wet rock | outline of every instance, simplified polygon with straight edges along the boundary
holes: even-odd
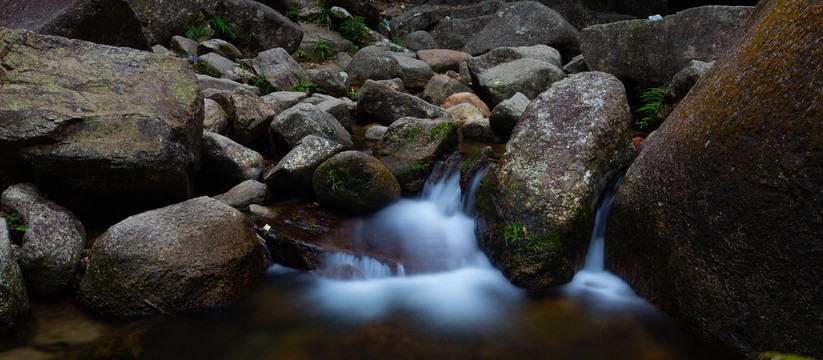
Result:
[[[569,282],[588,245],[597,198],[608,177],[630,161],[634,155],[630,130],[631,117],[624,87],[616,77],[600,72],[588,72],[574,75],[555,84],[529,105],[515,128],[502,159],[484,178],[478,191],[475,206],[478,217],[476,227],[483,250],[513,284],[529,289],[541,289]]]
[[[472,93],[471,89],[462,83],[446,75],[435,75],[429,80],[424,89],[422,95],[423,99],[435,105],[440,106],[448,97],[458,93]]]
[[[464,140],[490,144],[501,143],[505,141],[497,133],[493,131],[487,118],[480,117],[471,120],[461,127],[460,130]]]
[[[238,39],[242,39],[243,45],[253,52],[262,51],[277,48],[283,48],[289,54],[296,52],[303,38],[303,31],[298,25],[276,11],[261,3],[251,0],[219,0],[203,2],[203,9],[208,13],[219,17],[230,26]]]
[[[402,38],[412,32],[419,30],[424,30],[446,15],[448,7],[444,5],[422,5],[410,9],[401,16],[390,21],[391,31],[393,37]]]
[[[576,56],[570,60],[567,64],[563,66],[563,70],[567,73],[571,74],[578,73],[586,71],[589,71],[589,69],[582,54]]]
[[[466,159],[460,169],[460,185],[461,193],[465,196],[468,191],[472,188],[472,182],[482,169],[483,172],[489,170],[488,167],[492,165],[491,159],[495,157],[493,149],[489,146],[484,147],[479,149]]]
[[[231,119],[231,138],[241,144],[249,144],[267,135],[267,129],[270,122],[277,112],[273,107],[259,97],[250,93],[241,90],[237,90],[232,93],[227,111]]]
[[[76,269],[82,260],[85,243],[85,231],[83,226],[71,212],[51,201],[45,199],[42,193],[31,183],[13,185],[4,191],[0,200],[0,208],[7,214],[17,214],[25,226],[19,257],[19,264],[32,291],[48,295],[61,295],[71,291]]]
[[[364,135],[365,140],[374,142],[378,142],[384,135],[388,128],[389,127],[377,125],[376,126],[372,126],[367,129]]]
[[[151,40],[157,43],[163,44],[167,44],[173,36],[186,33],[187,27],[196,21],[197,17],[200,13],[200,0],[168,0],[164,1],[126,0],[137,15],[146,28],[146,32],[151,35]]]
[[[300,45],[300,49],[305,55],[308,61],[319,63],[329,59],[335,54],[348,51],[354,45],[350,40],[343,38],[337,31],[329,31],[328,26],[312,23],[305,23],[300,25],[304,32],[304,36]]]
[[[406,117],[392,123],[374,150],[375,156],[393,173],[404,192],[414,193],[420,190],[433,167],[436,160],[455,149],[458,141],[457,126],[450,122],[440,119],[422,119]]]
[[[423,100],[414,96],[396,91],[388,86],[373,81],[367,80],[361,89],[357,104],[357,117],[366,123],[377,122],[387,125],[391,124],[398,119],[402,117],[436,118],[440,117],[449,116],[446,111]]]
[[[299,196],[307,197],[313,195],[312,186],[312,176],[318,166],[336,154],[345,150],[343,145],[324,138],[312,135],[307,135],[270,170],[264,176],[264,180],[272,189],[278,195],[285,198]]]
[[[272,121],[270,126],[275,140],[282,147],[289,150],[293,148],[307,135],[313,135],[321,137],[340,144],[349,149],[353,148],[353,144],[351,136],[331,114],[322,111],[313,105],[305,103],[300,103],[282,112]]]
[[[24,316],[29,310],[29,301],[23,276],[12,247],[6,220],[4,217],[0,217],[0,295],[0,334],[4,335],[11,332],[18,326],[18,320]]]
[[[314,192],[321,204],[326,205],[349,212],[362,213],[374,212],[400,199],[400,187],[397,181],[390,171],[380,161],[373,157],[357,151],[345,151],[334,156],[319,166],[314,173],[312,182]]]
[[[0,58],[4,84],[0,89],[4,109],[0,114],[0,142],[4,143],[0,158],[21,157],[33,168],[38,186],[68,208],[92,217],[116,217],[186,198],[191,195],[190,178],[198,167],[204,102],[191,66],[184,60],[126,48],[118,48],[62,38],[39,35],[21,30],[0,29],[4,57]]]
[[[209,40],[199,43],[197,47],[197,53],[204,54],[214,52],[228,59],[236,60],[243,58],[243,53],[232,44],[222,39],[209,39]]]
[[[492,16],[492,20],[465,45],[464,51],[473,55],[480,55],[498,47],[511,46],[529,46],[537,44],[544,44],[555,48],[565,53],[576,53],[579,49],[579,32],[559,14],[553,10],[535,1],[520,1],[504,5]]]
[[[495,105],[513,96],[518,92],[522,93],[527,97],[535,97],[547,89],[551,84],[564,78],[565,74],[561,69],[547,62],[529,58],[523,58],[504,63],[478,73],[473,72],[473,76],[476,80],[476,86],[479,95],[489,103]]]
[[[357,87],[363,85],[366,80],[386,80],[396,78],[401,78],[403,74],[402,69],[397,59],[389,53],[384,47],[374,46],[368,46],[358,51],[354,56],[346,68],[346,72],[351,76],[350,81],[352,86]]]
[[[823,48],[817,45],[823,18],[822,8],[805,1],[760,2],[748,21],[747,30],[702,77],[658,130],[642,142],[647,146],[629,170],[615,198],[607,236],[614,270],[644,297],[701,334],[751,357],[765,351],[778,351],[823,358],[823,345],[818,336],[823,330],[819,298],[823,299],[821,264],[823,260],[823,221],[818,210],[823,199],[823,134],[820,114],[823,110],[819,89],[823,88]]]
[[[172,51],[181,54],[185,56],[198,56],[198,45],[197,41],[178,35],[174,35],[171,39],[170,46]],[[202,53],[205,54],[213,51],[207,51]]]
[[[204,131],[202,142],[202,153],[203,167],[204,171],[213,173],[237,183],[247,180],[259,180],[263,171],[263,157],[258,153],[237,143],[226,137],[212,132]]]
[[[41,34],[58,36],[89,41],[94,43],[145,50],[151,49],[149,42],[142,30],[141,21],[126,1],[120,0],[72,0],[55,2],[46,0],[8,0],[0,3],[0,26],[15,29],[25,29]]]
[[[264,251],[250,223],[242,213],[219,201],[206,197],[200,197],[177,204],[132,216],[111,227],[93,243],[86,273],[80,284],[77,298],[81,305],[97,313],[112,316],[128,316],[199,309],[226,305],[237,302],[263,277],[267,263]]]
[[[428,32],[421,30],[417,30],[419,31],[414,31],[408,34],[403,37],[403,42],[409,50],[415,51],[427,49],[434,49],[438,47],[438,46],[433,37]]]
[[[267,201],[268,195],[268,186],[265,184],[255,180],[246,180],[231,188],[228,192],[215,196],[214,199],[234,208],[246,208],[253,204],[261,204]]]
[[[490,116],[491,112],[486,104],[476,95],[470,92],[462,92],[450,95],[441,105],[442,108],[448,109],[453,106],[465,103],[470,104],[479,111],[482,117],[486,117]]]
[[[589,68],[596,71],[604,71],[619,77],[640,82],[665,83],[693,60],[712,61],[725,54],[731,44],[744,29],[743,27],[753,8],[749,7],[719,6],[705,6],[690,9],[665,17],[660,21],[643,20],[625,21],[609,24],[592,26],[583,30],[581,37],[581,49]]]
[[[471,58],[471,55],[467,53],[459,51],[444,49],[433,49],[429,50],[420,50],[416,52],[417,56],[420,60],[426,62],[431,67],[434,72],[441,73],[445,72],[449,70],[458,71],[460,62]]]
[[[278,91],[290,91],[300,82],[309,80],[309,76],[304,72],[302,68],[291,56],[289,52],[282,48],[275,48],[261,52],[252,61],[252,65],[256,73],[265,77],[271,84],[274,89]]]
[[[228,122],[226,113],[220,105],[216,101],[209,99],[204,99],[204,131],[214,132],[222,135],[226,135],[228,128]]]
[[[490,125],[497,133],[506,138],[510,136],[512,131],[519,121],[522,114],[531,101],[523,94],[518,92],[514,96],[496,105],[489,118]]]

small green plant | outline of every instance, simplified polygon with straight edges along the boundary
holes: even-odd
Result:
[[[331,48],[326,44],[323,42],[319,42],[314,46],[314,50],[318,52],[322,60],[326,60],[326,59],[331,57],[332,53],[333,53]]]
[[[346,38],[351,41],[357,46],[361,46],[367,44],[368,32],[368,28],[365,24],[365,18],[361,16],[356,16],[352,19],[349,19],[343,22],[337,30]]]
[[[220,73],[213,67],[203,61],[195,61],[192,65],[194,68],[195,72],[202,74],[207,75],[214,77],[220,77]]]
[[[641,128],[648,126],[649,122],[654,120],[655,116],[658,114],[662,107],[662,103],[668,84],[667,83],[659,87],[654,87],[647,90],[647,91],[640,95],[640,99],[643,105],[634,111],[639,118],[635,123]]]
[[[400,47],[393,44],[391,45],[390,46],[390,50],[393,52],[403,52],[403,49]]]
[[[353,90],[348,92],[347,91],[347,96],[350,100],[355,101],[357,101],[359,97],[359,92]]]
[[[343,181],[341,177],[333,170],[329,170],[328,174],[327,183],[330,187],[331,191],[336,193],[343,185]]]
[[[236,35],[230,25],[217,15],[213,15],[210,19],[206,20],[201,16],[198,21],[200,25],[192,25],[187,27],[186,37],[190,39],[195,40],[201,37],[211,37],[216,34],[224,36],[235,40]]]
[[[262,95],[268,94],[277,90],[274,87],[265,77],[265,73],[261,74],[258,74],[247,79],[247,84],[257,87],[260,91]]]
[[[214,27],[217,33],[228,37],[231,39],[236,39],[236,35],[230,25],[223,20],[217,15],[213,15],[211,19],[209,20],[209,24]]]
[[[18,214],[13,213],[11,214],[6,214],[5,216],[9,230],[12,232],[12,235],[20,235],[26,231],[26,226],[22,222]]]
[[[347,50],[347,53],[351,55],[358,53],[356,52],[360,50],[360,46],[355,45],[353,46]]]
[[[299,14],[299,9],[296,5],[292,5],[289,9],[285,11],[284,15],[293,21],[297,21]]]
[[[426,168],[421,161],[416,161],[411,167],[413,171],[418,173],[423,172],[427,169]]]
[[[301,50],[297,50],[292,56],[296,61],[304,61],[305,59],[305,52]]]
[[[299,82],[293,86],[292,91],[303,92],[307,93],[307,94],[311,95],[315,93],[322,93],[326,91],[319,86],[319,85],[309,80],[305,80],[301,77]]]
[[[195,40],[201,37],[211,37],[213,34],[213,30],[207,26],[203,25],[201,26],[188,26],[186,34],[186,37],[190,39]]]
[[[815,359],[807,357],[796,355],[788,354],[784,354],[773,352],[765,352],[758,355],[760,356],[756,359],[761,360],[815,360]]]
[[[435,140],[439,135],[443,134],[445,138],[449,138],[456,135],[456,124],[449,122],[444,122],[439,125],[433,129],[430,135],[429,141]]]
[[[318,2],[318,6],[321,10],[319,15],[317,19],[316,18],[316,23],[324,25],[328,25],[331,24],[331,0],[321,0]]]
[[[397,37],[393,37],[392,39],[392,43],[396,44],[396,45],[401,47],[405,47],[405,43],[399,38]]]
[[[513,246],[517,245],[520,241],[524,239],[526,233],[525,226],[519,223],[511,221],[506,221],[504,224],[504,228],[503,237],[505,242],[507,246]]]

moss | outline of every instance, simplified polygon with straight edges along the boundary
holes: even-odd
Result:
[[[759,354],[757,360],[816,360],[813,358],[796,355],[788,354],[784,354],[773,352],[766,352]]]
[[[457,127],[454,123],[448,122],[443,122],[433,129],[432,130],[429,138],[429,142],[433,142],[436,138],[442,134],[444,139],[449,139],[456,136],[456,131]]]

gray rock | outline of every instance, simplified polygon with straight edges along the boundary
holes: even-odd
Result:
[[[258,153],[237,143],[226,137],[218,134],[207,131],[203,133],[202,148],[202,152],[203,168],[213,172],[218,173],[222,176],[230,179],[237,183],[247,180],[259,180],[263,171],[263,157]]]
[[[581,49],[589,68],[596,71],[604,71],[619,77],[640,82],[665,83],[693,60],[712,61],[724,55],[730,45],[744,29],[744,25],[753,7],[705,6],[690,9],[666,17],[658,21],[643,20],[625,21],[609,24],[592,26],[584,29],[581,38]]]
[[[241,82],[254,76],[252,73],[239,67],[239,65],[233,61],[226,58],[216,53],[209,53],[198,57],[198,61],[204,63],[219,74],[220,77],[238,82]]]
[[[631,161],[634,154],[630,129],[631,116],[624,88],[617,78],[601,72],[588,72],[574,75],[555,84],[528,106],[506,146],[506,150],[501,160],[486,176],[477,194],[475,209],[478,216],[476,226],[482,248],[493,262],[513,284],[530,289],[542,289],[570,281],[588,245],[597,199],[607,177]],[[512,235],[519,236],[518,242],[510,240]]]
[[[614,273],[627,281],[638,293],[703,336],[737,351],[740,357],[754,357],[769,349],[816,358],[823,358],[823,342],[819,341],[823,328],[821,304],[823,276],[823,218],[820,211],[823,195],[823,103],[820,91],[823,86],[823,49],[819,42],[823,8],[801,0],[760,2],[748,21],[747,32],[736,40],[689,92],[660,128],[644,142],[647,146],[630,168],[616,194],[607,232],[607,248]]]
[[[388,127],[380,125],[370,126],[365,132],[364,137],[365,141],[375,142],[379,142],[387,131]]]
[[[656,14],[668,14],[671,8],[678,7],[677,3],[688,3],[688,7],[696,6],[702,2],[675,0],[626,0],[612,1],[570,0],[541,0],[541,2],[559,13],[579,30],[588,26],[630,19],[643,18]]]
[[[283,197],[306,196],[313,196],[312,185],[312,177],[317,167],[333,156],[345,150],[343,145],[318,136],[310,135],[305,137],[280,160],[277,165],[267,172],[264,176],[264,180],[271,188],[273,192]]]
[[[476,118],[468,122],[460,128],[463,139],[480,143],[493,144],[497,144],[505,142],[502,137],[495,132],[491,127],[488,118]]]
[[[71,212],[51,201],[45,199],[42,193],[32,183],[22,183],[10,187],[4,191],[0,200],[0,208],[7,214],[17,214],[26,227],[19,256],[19,263],[29,285],[33,291],[48,295],[59,295],[71,291],[76,269],[82,260],[85,243],[85,231],[83,226]]]
[[[302,139],[308,135],[315,135],[343,145],[347,149],[353,148],[353,143],[350,135],[337,120],[330,114],[320,110],[314,105],[304,103],[300,103],[280,113],[271,123],[271,127],[274,139],[282,147],[289,150],[297,146]]]
[[[204,119],[203,130],[211,132],[226,135],[228,128],[228,118],[222,107],[215,101],[207,98],[208,99],[204,99]]]
[[[449,12],[449,17],[454,18],[462,19],[469,18],[474,18],[482,16],[491,15],[495,13],[505,1],[499,0],[489,0],[466,6],[453,8]]]
[[[300,25],[304,32],[304,36],[300,45],[300,49],[305,55],[307,61],[315,62],[319,63],[329,59],[338,53],[344,52],[353,47],[354,44],[349,40],[342,37],[337,31],[331,30],[325,25],[321,25],[313,23],[305,23]],[[325,45],[326,48],[321,47]]]
[[[385,125],[389,125],[401,117],[409,117],[430,118],[449,117],[448,113],[442,109],[414,96],[396,91],[388,86],[373,81],[367,80],[361,89],[357,104],[357,117],[366,123],[375,122],[379,122]]]
[[[480,110],[471,104],[467,103],[462,103],[450,107],[445,110],[451,115],[452,120],[457,126],[462,127],[474,121],[485,119]]]
[[[197,41],[178,35],[174,35],[171,39],[170,46],[171,50],[176,53],[180,54],[184,56],[198,56],[198,45]],[[205,54],[213,51],[211,49],[210,51],[203,52],[201,53]]]
[[[232,93],[230,100],[229,106],[226,110],[231,120],[231,138],[241,144],[248,144],[267,135],[267,128],[272,118],[278,113],[273,107],[259,97],[241,90]]]
[[[312,76],[312,82],[316,83],[321,88],[325,90],[329,95],[337,97],[346,96],[350,88],[349,83],[349,77],[347,73],[335,71],[328,69],[324,69],[319,71],[316,75]]]
[[[256,73],[265,77],[277,91],[291,91],[299,82],[309,80],[308,76],[300,65],[282,48],[275,48],[258,53],[257,57],[252,60],[252,65]]]
[[[18,325],[18,320],[28,313],[30,306],[23,275],[14,255],[7,225],[6,219],[0,215],[0,295],[0,334],[7,334],[12,332]]]
[[[146,33],[151,35],[151,41],[162,44],[167,44],[174,35],[185,34],[188,26],[194,23],[200,13],[201,1],[195,0],[153,1],[137,0],[126,0],[142,22],[146,27]],[[103,27],[99,27],[94,30],[99,31]]]
[[[469,41],[494,19],[492,14],[487,16],[483,16],[463,19],[457,18],[452,19],[446,18],[441,19],[429,32],[438,44],[438,48],[456,50],[464,48]]]
[[[433,37],[428,32],[421,30],[417,30],[419,31],[414,31],[404,36],[402,40],[407,48],[413,51],[417,51],[427,49],[436,49],[438,46]]]
[[[563,67],[563,63],[561,55],[559,51],[549,46],[541,44],[537,44],[539,45],[514,47],[514,51],[519,54],[523,58],[527,58],[539,60],[549,63],[559,68]]]
[[[153,46],[152,46],[151,50],[154,54],[171,56],[175,55],[172,52],[165,47],[161,45],[155,45]]]
[[[405,88],[403,81],[399,78],[392,78],[394,79],[382,80],[375,80],[373,81],[379,84],[385,85],[396,91],[403,93],[406,91]],[[362,91],[362,87],[358,91]]]
[[[231,304],[241,299],[264,275],[267,263],[264,251],[250,223],[242,213],[219,201],[206,197],[200,197],[177,204],[132,216],[114,225],[96,240],[91,248],[88,266],[77,293],[80,304],[96,313],[112,316],[130,316],[206,308]]]
[[[183,59],[124,48],[118,48],[63,38],[39,35],[21,30],[0,29],[0,43],[6,44],[6,53],[0,60],[4,85],[0,87],[3,109],[0,113],[0,158],[21,157],[33,169],[38,186],[72,210],[90,216],[115,217],[191,197],[190,178],[198,168],[204,102],[191,66]],[[26,69],[26,71],[8,71],[8,69]]]
[[[277,48],[283,48],[289,54],[296,52],[303,38],[303,31],[298,25],[276,11],[261,3],[251,0],[218,0],[214,1],[205,1],[201,4],[206,12],[218,16],[232,28],[237,38],[241,40],[249,50],[256,52]]]
[[[335,117],[340,124],[347,132],[351,133],[353,120],[349,105],[344,100],[336,98],[329,98],[315,105],[320,110],[330,114]]]
[[[253,204],[261,204],[267,201],[268,194],[268,186],[265,184],[255,180],[246,180],[233,187],[227,192],[213,197],[214,199],[234,208],[246,208]]]
[[[530,46],[538,44],[544,44],[555,48],[564,53],[576,53],[579,49],[579,32],[559,14],[553,10],[535,1],[520,1],[513,3],[508,3],[499,9],[488,24],[467,43],[463,51],[475,55],[482,54],[499,47],[510,46]]]
[[[433,49],[431,50],[421,50],[416,53],[418,58],[428,64],[434,72],[441,73],[450,70],[459,71],[459,62],[470,59],[471,55],[467,53],[453,50],[439,49]]]
[[[522,58],[496,66],[480,73],[475,76],[477,83],[478,95],[488,103],[493,106],[511,97],[519,91],[528,97],[534,98],[548,88],[551,84],[564,78],[566,74],[556,66],[543,61],[527,58]]]
[[[505,138],[507,138],[511,135],[512,131],[519,121],[522,114],[531,101],[526,96],[519,92],[510,98],[502,102],[495,106],[489,118],[490,126],[499,134]]]
[[[227,79],[217,78],[210,76],[201,74],[197,74],[197,79],[199,87],[204,90],[209,89],[227,90],[227,91],[231,92],[239,88],[256,95],[260,95],[260,90],[256,87],[241,83]]]
[[[393,173],[404,192],[415,193],[422,188],[437,159],[454,150],[458,142],[457,126],[453,123],[440,119],[422,119],[406,117],[393,122],[379,142],[374,151],[376,157]]]
[[[714,62],[709,63],[693,60],[689,65],[674,75],[673,79],[669,82],[662,100],[660,108],[654,119],[660,124],[666,119],[694,85],[712,66]]]
[[[279,113],[299,103],[309,96],[306,92],[283,91],[269,93],[261,97],[262,100],[269,104]]]
[[[350,74],[350,82],[352,86],[357,87],[361,86],[367,80],[385,80],[403,77],[402,69],[398,61],[395,57],[388,53],[387,49],[377,46],[368,46],[358,51],[354,56],[346,68],[346,73]]]
[[[345,9],[354,16],[362,16],[365,20],[367,26],[373,29],[377,29],[381,26],[380,21],[381,6],[379,6],[375,0],[335,0],[334,4]]]
[[[231,97],[234,91],[214,89],[215,88],[206,88],[202,90],[202,91],[205,98],[215,101],[219,106],[225,110],[229,108],[231,103]],[[245,91],[243,88],[237,91]]]
[[[345,151],[334,156],[320,165],[315,171],[312,179],[313,189],[320,203],[335,208],[344,210],[350,213],[368,213],[376,211],[400,199],[400,187],[397,180],[387,168],[378,160],[373,157],[357,151]]]
[[[429,80],[435,74],[427,63],[417,59],[404,56],[397,56],[398,63],[401,67],[403,84],[407,87],[420,89],[426,86]]]
[[[70,0],[57,2],[46,0],[7,0],[0,3],[0,27],[5,27],[13,29],[25,29],[41,34],[59,36],[75,39],[79,39],[101,44],[145,50],[151,49],[149,42],[142,30],[141,21],[126,1],[120,0]]]
[[[353,58],[352,56],[345,52],[339,52],[335,57],[333,61],[334,64],[338,66],[342,69],[346,69],[350,63]]]
[[[570,60],[567,64],[563,66],[563,70],[567,73],[572,74],[583,72],[585,71],[589,71],[589,69],[582,54],[576,56]]]
[[[390,21],[391,31],[393,37],[402,38],[412,32],[425,29],[436,22],[441,18],[445,16],[448,9],[446,5],[431,6],[433,5],[422,5],[410,9],[404,14]]]
[[[242,52],[232,44],[222,39],[209,39],[209,40],[199,43],[197,47],[197,53],[204,54],[214,52],[228,59],[233,59],[235,60],[243,58]]]
[[[479,174],[480,176],[480,171],[488,171],[492,165],[491,159],[495,158],[493,149],[489,146],[486,146],[475,151],[468,159],[466,159],[460,168],[460,187],[462,195],[466,196],[468,192],[472,189],[473,184],[472,183]],[[473,185],[479,186],[479,179],[477,179],[478,183]],[[469,209],[473,213],[474,209],[473,207]],[[473,198],[472,203],[470,206],[473,206]]]

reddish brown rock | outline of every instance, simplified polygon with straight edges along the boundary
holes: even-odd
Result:
[[[441,108],[448,109],[454,106],[462,103],[466,103],[470,104],[476,108],[481,112],[483,116],[488,118],[491,114],[491,112],[486,104],[476,95],[472,93],[466,93],[465,92],[451,95],[441,104]]]

